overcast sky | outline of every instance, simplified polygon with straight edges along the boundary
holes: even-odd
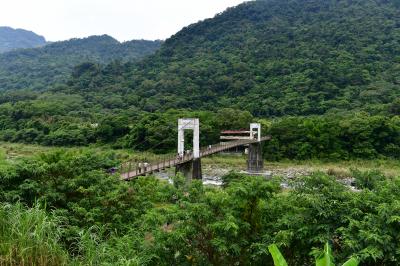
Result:
[[[14,28],[21,28],[33,31],[43,36],[50,41],[64,40],[76,37],[85,37],[91,35],[109,34],[121,41],[135,39],[165,39],[178,31],[183,27],[203,19],[211,17],[229,7],[241,4],[244,0],[0,0],[0,26],[10,26]]]

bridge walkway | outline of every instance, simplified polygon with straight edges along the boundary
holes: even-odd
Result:
[[[182,157],[178,157],[177,155],[166,157],[160,161],[148,165],[146,169],[138,167],[137,162],[127,162],[121,165],[121,179],[126,180],[130,180],[138,177],[143,176],[164,170],[182,164],[192,161],[194,159],[193,154],[186,154]],[[257,139],[248,139],[246,140],[240,140],[217,144],[204,147],[200,149],[200,158],[231,149],[237,147],[251,144],[259,142]],[[266,141],[271,139],[270,135],[261,138],[260,142]]]

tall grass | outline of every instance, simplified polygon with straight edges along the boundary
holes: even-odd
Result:
[[[87,265],[91,266],[98,265],[134,266],[143,266],[151,264],[152,259],[157,255],[152,254],[146,250],[146,246],[141,235],[136,232],[132,232],[122,236],[112,236],[106,240],[101,240],[98,236],[99,234],[95,227],[90,230],[82,231],[77,242],[79,256],[76,256],[70,264],[75,266]]]
[[[57,265],[66,265],[68,260],[68,256],[59,242],[61,234],[56,218],[50,216],[38,206],[31,208],[26,208],[21,204],[18,203],[13,205],[7,204],[0,205],[0,266],[11,265],[19,265],[24,266],[37,265],[41,266],[44,265],[48,266]]]
[[[75,257],[70,256],[61,242],[61,238],[62,230],[60,226],[61,222],[55,217],[49,214],[38,206],[31,208],[27,208],[18,202],[17,204],[4,204],[0,205],[0,266],[56,266],[69,265],[73,266],[88,265],[122,265],[127,266],[148,265],[153,256],[144,251],[142,246],[143,242],[142,238],[139,234],[133,233],[117,237],[110,237],[107,241],[100,238],[101,233],[93,228],[90,230],[82,230],[76,240]]]

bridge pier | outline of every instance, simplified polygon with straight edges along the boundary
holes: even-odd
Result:
[[[247,167],[247,171],[250,173],[258,173],[263,171],[264,166],[264,162],[262,154],[262,142],[259,142],[255,143],[249,144],[248,152]]]
[[[176,166],[176,171],[174,172],[178,173],[178,172],[184,175],[188,180],[197,179],[202,179],[202,175],[201,160],[200,158],[197,158],[182,164],[180,164]]]

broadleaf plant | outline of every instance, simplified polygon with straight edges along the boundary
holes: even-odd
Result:
[[[324,248],[324,252],[319,256],[316,259],[316,266],[335,266],[332,254],[332,251],[330,246],[329,243],[326,243]],[[270,253],[273,258],[274,264],[276,266],[286,266],[288,265],[286,261],[281,253],[279,249],[275,244],[268,245],[268,249]],[[343,266],[358,266],[359,262],[355,258],[351,258],[342,265]]]
[[[272,256],[274,261],[274,265],[277,266],[288,266],[288,265],[286,261],[276,245],[274,244],[268,246],[268,249]]]

